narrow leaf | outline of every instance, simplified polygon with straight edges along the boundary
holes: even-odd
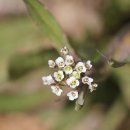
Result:
[[[80,86],[79,96],[77,100],[76,99],[75,110],[78,111],[83,107],[86,95],[87,95],[88,88],[85,86]]]
[[[43,32],[47,35],[49,39],[53,41],[52,42],[53,45],[58,51],[65,46],[67,46],[71,52],[71,53],[75,53],[74,52],[72,48],[69,44],[66,37],[65,36],[59,25],[56,21],[55,19],[47,9],[44,5],[43,5],[37,0],[23,0],[25,3],[31,16],[36,22],[40,27]]]

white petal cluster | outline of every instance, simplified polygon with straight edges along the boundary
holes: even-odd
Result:
[[[49,60],[48,63],[49,67],[51,68],[55,68],[55,64],[56,65],[54,61],[53,60]]]
[[[62,57],[58,57],[55,61],[56,63],[59,68],[63,68],[65,65],[64,59]]]
[[[95,90],[97,90],[95,89],[99,86],[95,83],[90,85],[89,86],[90,92],[93,92]]]
[[[93,79],[87,76],[86,76],[82,78],[82,83],[85,84],[91,85],[91,84],[93,81]]]
[[[79,82],[75,77],[71,77],[66,80],[67,85],[71,87],[72,88],[77,88],[75,87],[79,86]]]
[[[62,88],[61,90],[59,86],[51,86],[52,92],[58,96],[61,96],[61,93],[63,92]]]
[[[85,73],[87,69],[86,68],[83,62],[79,62],[77,63],[75,68],[77,72],[81,73]]]
[[[44,86],[45,85],[50,85],[54,83],[55,82],[52,77],[51,75],[47,76],[45,77],[44,75],[42,78]]]
[[[87,70],[90,70],[92,67],[91,61],[89,60],[88,60],[85,65],[86,65]]]
[[[65,47],[60,50],[62,51],[60,51],[62,55],[67,55],[69,52],[68,48],[65,46]]]
[[[78,98],[78,92],[76,91],[70,91],[72,92],[68,92],[67,95],[69,98],[69,100],[73,101],[74,100]]]
[[[88,74],[87,72],[91,70],[92,66],[91,61],[89,60],[85,62],[81,61],[77,62],[76,61],[73,57],[73,56],[69,54],[69,51],[67,47],[65,47],[60,50],[62,51],[60,51],[63,56],[64,57],[58,57],[57,59],[53,60],[48,60],[48,64],[50,68],[56,68],[58,69],[53,75],[45,76],[42,77],[43,83],[45,85],[50,85],[51,87],[52,92],[58,96],[61,96],[63,92],[62,86],[63,87],[68,87],[73,90],[67,93],[67,97],[72,101],[78,98],[78,91],[80,90],[79,88],[82,84],[82,87],[88,87],[91,93],[94,89],[95,91],[98,85],[96,83],[92,83],[95,81],[92,78],[87,75]]]
[[[65,64],[68,65],[72,65],[74,62],[74,60],[72,56],[68,55],[65,57]]]
[[[76,79],[80,79],[80,73],[76,72],[78,71],[73,71],[72,76],[76,78]]]
[[[64,69],[65,74],[71,74],[73,71],[72,67],[70,66],[65,66]]]
[[[55,80],[59,82],[63,80],[64,76],[64,75],[63,71],[59,70],[58,72],[54,72],[54,76]]]

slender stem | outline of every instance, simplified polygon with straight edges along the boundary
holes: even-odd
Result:
[[[75,110],[78,111],[83,107],[84,103],[85,100],[84,100],[86,96],[88,91],[88,87],[83,84],[80,86],[79,95],[79,96],[77,100],[76,99]]]

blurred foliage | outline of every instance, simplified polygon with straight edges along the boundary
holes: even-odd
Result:
[[[110,74],[112,75],[109,75],[107,79],[103,82],[101,83],[99,88],[97,88],[97,90],[91,94],[89,95],[91,100],[92,100],[93,105],[94,104],[97,103],[101,103],[105,104],[109,106],[111,106],[119,96],[120,95],[120,91],[119,84],[115,75],[114,74]]]
[[[45,68],[45,64],[47,67],[47,64],[46,64],[48,60],[53,55],[53,58],[56,58],[58,55],[56,51],[52,49],[53,50],[48,50],[48,49],[46,50],[38,50],[37,52],[33,52],[25,54],[21,54],[15,55],[10,59],[9,71],[9,75],[10,79],[14,79],[18,78],[31,71],[32,70],[36,69],[37,68],[42,67],[44,66]]]
[[[43,91],[39,91],[41,92],[36,92],[31,94],[27,94],[15,95],[7,95],[9,94],[0,95],[0,110],[1,114],[3,111],[4,113],[7,112],[25,111],[30,111],[31,109],[33,110],[35,108],[40,106],[40,104],[42,104],[48,100],[50,99],[50,97],[49,93],[46,92],[45,94]]]
[[[1,27],[0,36],[0,63],[1,61],[0,68],[0,73],[1,71],[0,79],[0,83],[4,81],[8,78],[8,67],[10,59],[13,56],[11,55],[16,55],[19,53],[24,53],[24,52],[37,49],[41,47],[43,42],[45,38],[46,37],[41,36],[41,35],[40,31],[36,28],[35,27],[30,20],[26,17],[18,17],[14,18],[8,18],[4,20],[0,21],[0,29]]]
[[[113,1],[109,1],[107,7],[106,6],[104,13],[103,11],[103,15],[105,26],[105,32],[106,34],[110,34],[111,35],[116,33],[124,24],[128,23],[128,22],[130,19],[130,14],[129,16],[130,10],[130,4],[129,0],[111,0]]]

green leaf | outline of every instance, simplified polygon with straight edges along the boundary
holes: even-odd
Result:
[[[74,52],[72,48],[69,44],[66,37],[65,36],[62,30],[59,25],[56,21],[55,19],[47,9],[46,7],[41,4],[38,0],[23,0],[25,3],[28,9],[30,14],[32,17],[40,27],[43,32],[49,37],[52,42],[53,45],[58,51],[65,46],[67,46],[72,53]]]

